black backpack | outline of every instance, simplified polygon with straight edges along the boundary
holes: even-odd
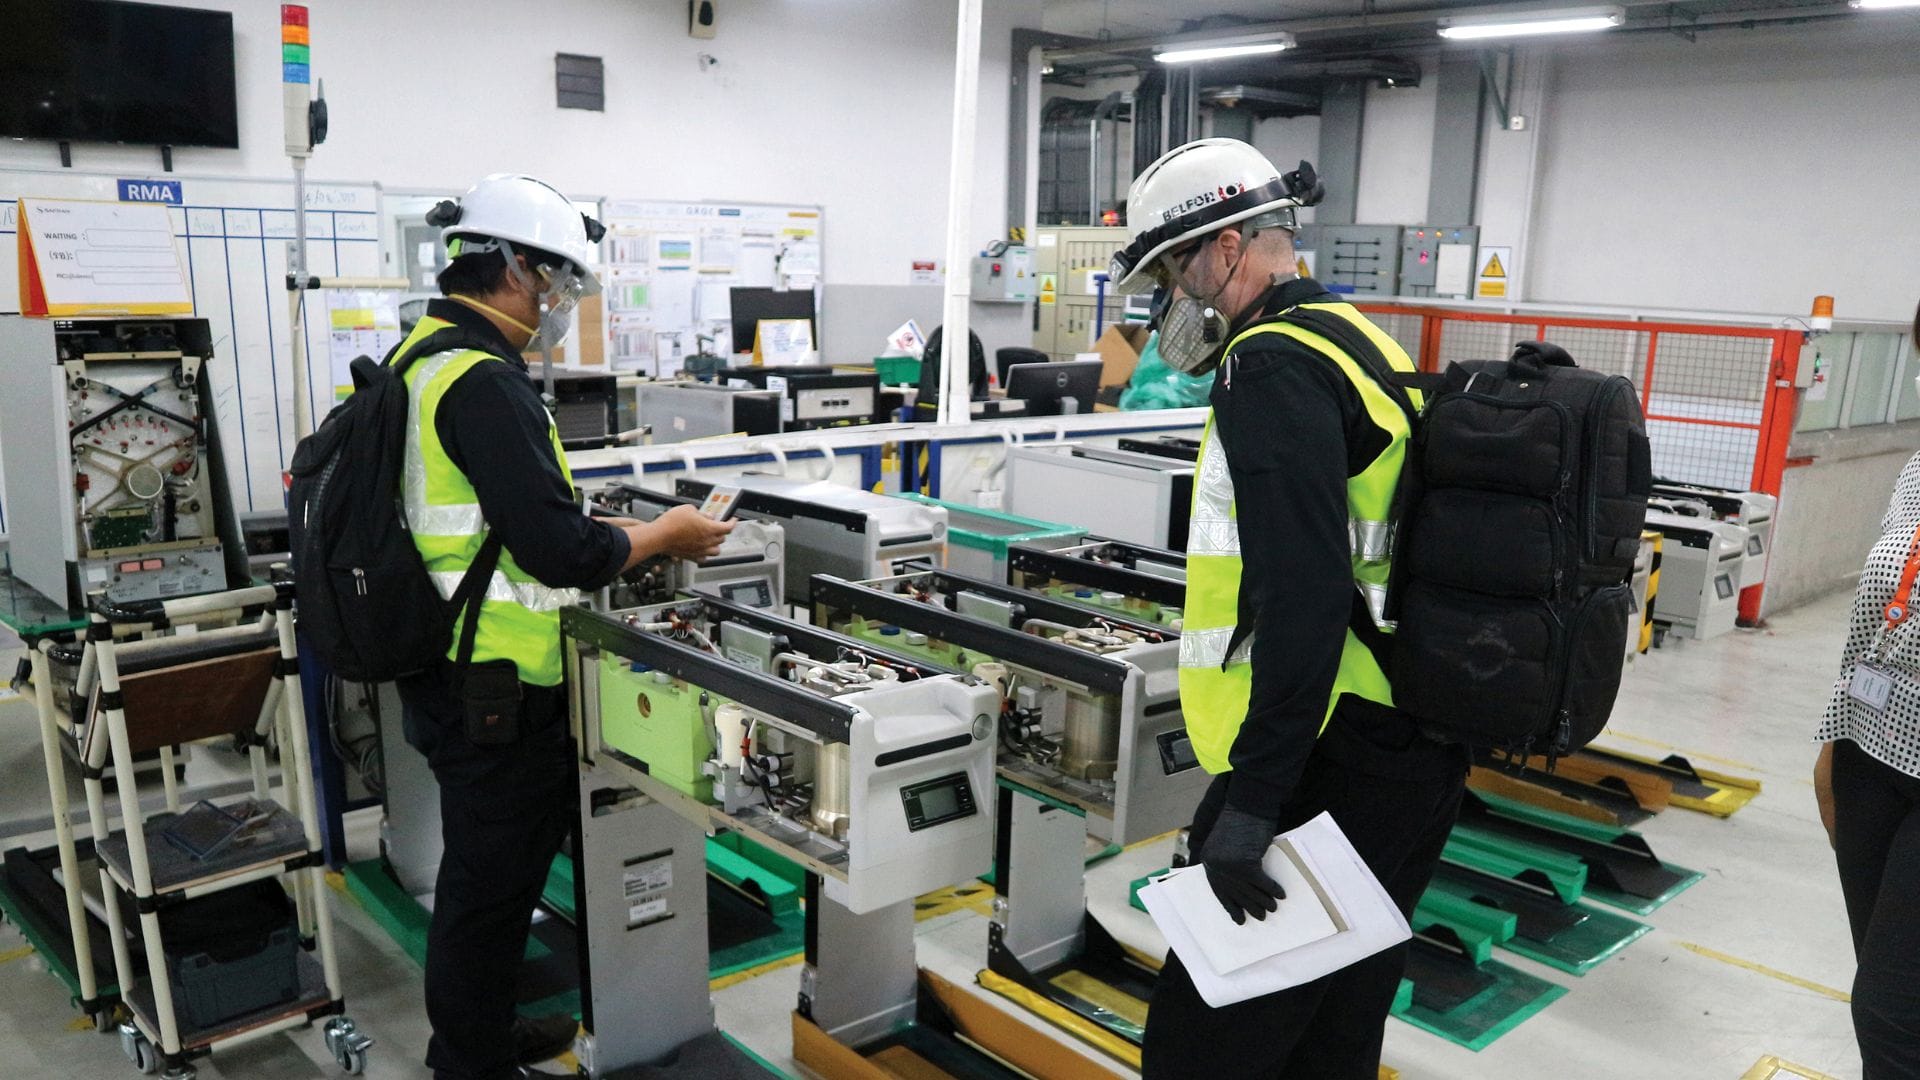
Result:
[[[1396,500],[1394,562],[1386,613],[1399,624],[1391,638],[1389,674],[1397,706],[1429,730],[1478,746],[1555,758],[1590,742],[1608,722],[1624,665],[1633,573],[1651,487],[1650,450],[1639,400],[1629,379],[1579,369],[1565,349],[1543,342],[1522,342],[1509,360],[1452,363],[1441,376],[1395,372],[1371,341],[1343,318],[1298,308],[1282,317],[1334,341],[1369,369],[1412,419],[1414,433]],[[1405,386],[1427,390],[1424,410],[1415,413]]]
[[[456,348],[497,353],[497,348],[463,329],[447,328],[426,336],[403,354],[399,345],[380,364],[363,355],[351,363],[355,392],[329,414],[319,429],[298,443],[290,469],[289,529],[302,643],[343,680],[376,683],[430,669],[445,655],[454,620],[469,604],[475,609],[464,624],[457,663],[462,669],[471,657],[480,600],[497,563],[501,541],[491,531],[451,599],[443,600],[435,589],[405,521],[401,499],[409,402],[404,373],[416,359]]]

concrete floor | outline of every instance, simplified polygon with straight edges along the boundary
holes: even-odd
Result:
[[[1640,827],[1660,857],[1705,873],[1706,879],[1646,919],[1656,929],[1583,978],[1569,977],[1508,953],[1496,954],[1504,962],[1570,988],[1567,995],[1477,1055],[1395,1020],[1387,1025],[1385,1061],[1409,1080],[1467,1080],[1471,1078],[1737,1078],[1768,1054],[1841,1079],[1861,1075],[1844,994],[1853,974],[1850,940],[1828,846],[1818,822],[1809,775],[1814,749],[1807,741],[1830,686],[1844,630],[1848,597],[1836,596],[1779,617],[1768,631],[1743,631],[1710,643],[1676,642],[1631,666],[1606,744],[1643,753],[1685,752],[1703,766],[1759,777],[1766,790],[1730,820],[1672,809]],[[76,1029],[62,990],[6,927],[0,933],[0,1076],[71,1078],[133,1075],[114,1039]],[[336,893],[333,902],[351,1013],[379,1040],[366,1075],[378,1078],[425,1077],[420,1061],[427,1033],[418,971],[351,901]],[[715,994],[720,1025],[779,1066],[790,1066],[788,1016],[796,997],[800,969],[788,966]],[[46,814],[36,734],[24,702],[0,700],[0,824]],[[276,1037],[201,1063],[200,1077],[293,1078],[339,1075],[314,1031]],[[1091,903],[1117,935],[1149,945],[1156,939],[1150,922],[1124,906],[1125,882],[1166,863],[1165,843],[1129,851],[1090,874]],[[921,924],[921,963],[964,984],[985,961],[983,918],[963,911]],[[372,851],[373,821],[355,822],[356,848]],[[195,766],[211,778],[224,772],[217,758],[206,754]]]

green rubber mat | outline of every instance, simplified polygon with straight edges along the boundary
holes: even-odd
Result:
[[[1473,1051],[1480,1051],[1566,993],[1566,989],[1496,961],[1471,966],[1461,956],[1421,939],[1415,940],[1408,956],[1407,977],[1412,987],[1411,1000],[1403,1007],[1396,1005],[1393,1014],[1406,1022]]]
[[[750,889],[742,889],[721,877],[709,876],[709,978],[717,978],[798,954],[804,948],[804,917],[797,902],[776,901],[768,911]],[[418,965],[424,966],[430,914],[392,879],[377,857],[348,865],[344,874],[350,894]],[[564,854],[555,859],[543,897],[550,909],[566,917],[556,922],[571,922],[573,911],[572,862]],[[531,963],[545,960],[550,950],[538,932],[529,941],[527,960]],[[761,869],[752,881],[775,891],[785,883],[777,874]],[[735,851],[725,848],[725,853],[739,859]]]
[[[1673,884],[1656,896],[1650,897],[1590,884],[1585,895],[1588,899],[1641,916],[1648,916],[1679,894],[1704,878],[1704,873],[1690,870],[1667,862],[1664,867],[1678,878]]]
[[[1701,878],[1697,872],[1661,862],[1641,834],[1472,791],[1463,801],[1460,816],[1447,846],[1447,858],[1501,876],[1540,886],[1541,881],[1494,866],[1500,858],[1517,859],[1552,879],[1554,862],[1569,860],[1585,870],[1584,895],[1640,915],[1650,913]],[[1484,854],[1480,864],[1456,855],[1456,844],[1463,844]],[[1567,891],[1557,879],[1553,885],[1567,903],[1582,895]]]
[[[1580,976],[1651,930],[1647,924],[1579,902],[1567,905],[1551,892],[1492,877],[1443,861],[1419,904],[1425,909],[1442,897],[1453,904],[1464,903],[1505,914],[1514,920],[1514,933],[1500,947],[1570,974]]]

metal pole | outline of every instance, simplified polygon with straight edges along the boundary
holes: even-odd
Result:
[[[937,417],[942,424],[963,424],[970,420],[969,328],[972,178],[976,141],[982,0],[958,0],[958,16],[946,266],[947,292],[943,315],[940,398]]]
[[[308,282],[306,267],[306,227],[304,157],[293,156],[296,237],[289,248],[288,262],[292,361],[292,383],[295,437],[298,441],[311,434],[313,429],[303,313],[303,300]]]

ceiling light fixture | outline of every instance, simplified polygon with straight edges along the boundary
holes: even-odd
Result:
[[[1617,5],[1568,9],[1520,11],[1486,11],[1448,16],[1439,20],[1439,35],[1450,40],[1475,40],[1506,37],[1600,31],[1620,26],[1624,21],[1624,9]]]
[[[1156,49],[1154,60],[1163,63],[1184,63],[1229,58],[1271,54],[1294,47],[1296,41],[1292,34],[1279,32],[1264,34],[1212,39],[1193,42],[1182,42]]]

